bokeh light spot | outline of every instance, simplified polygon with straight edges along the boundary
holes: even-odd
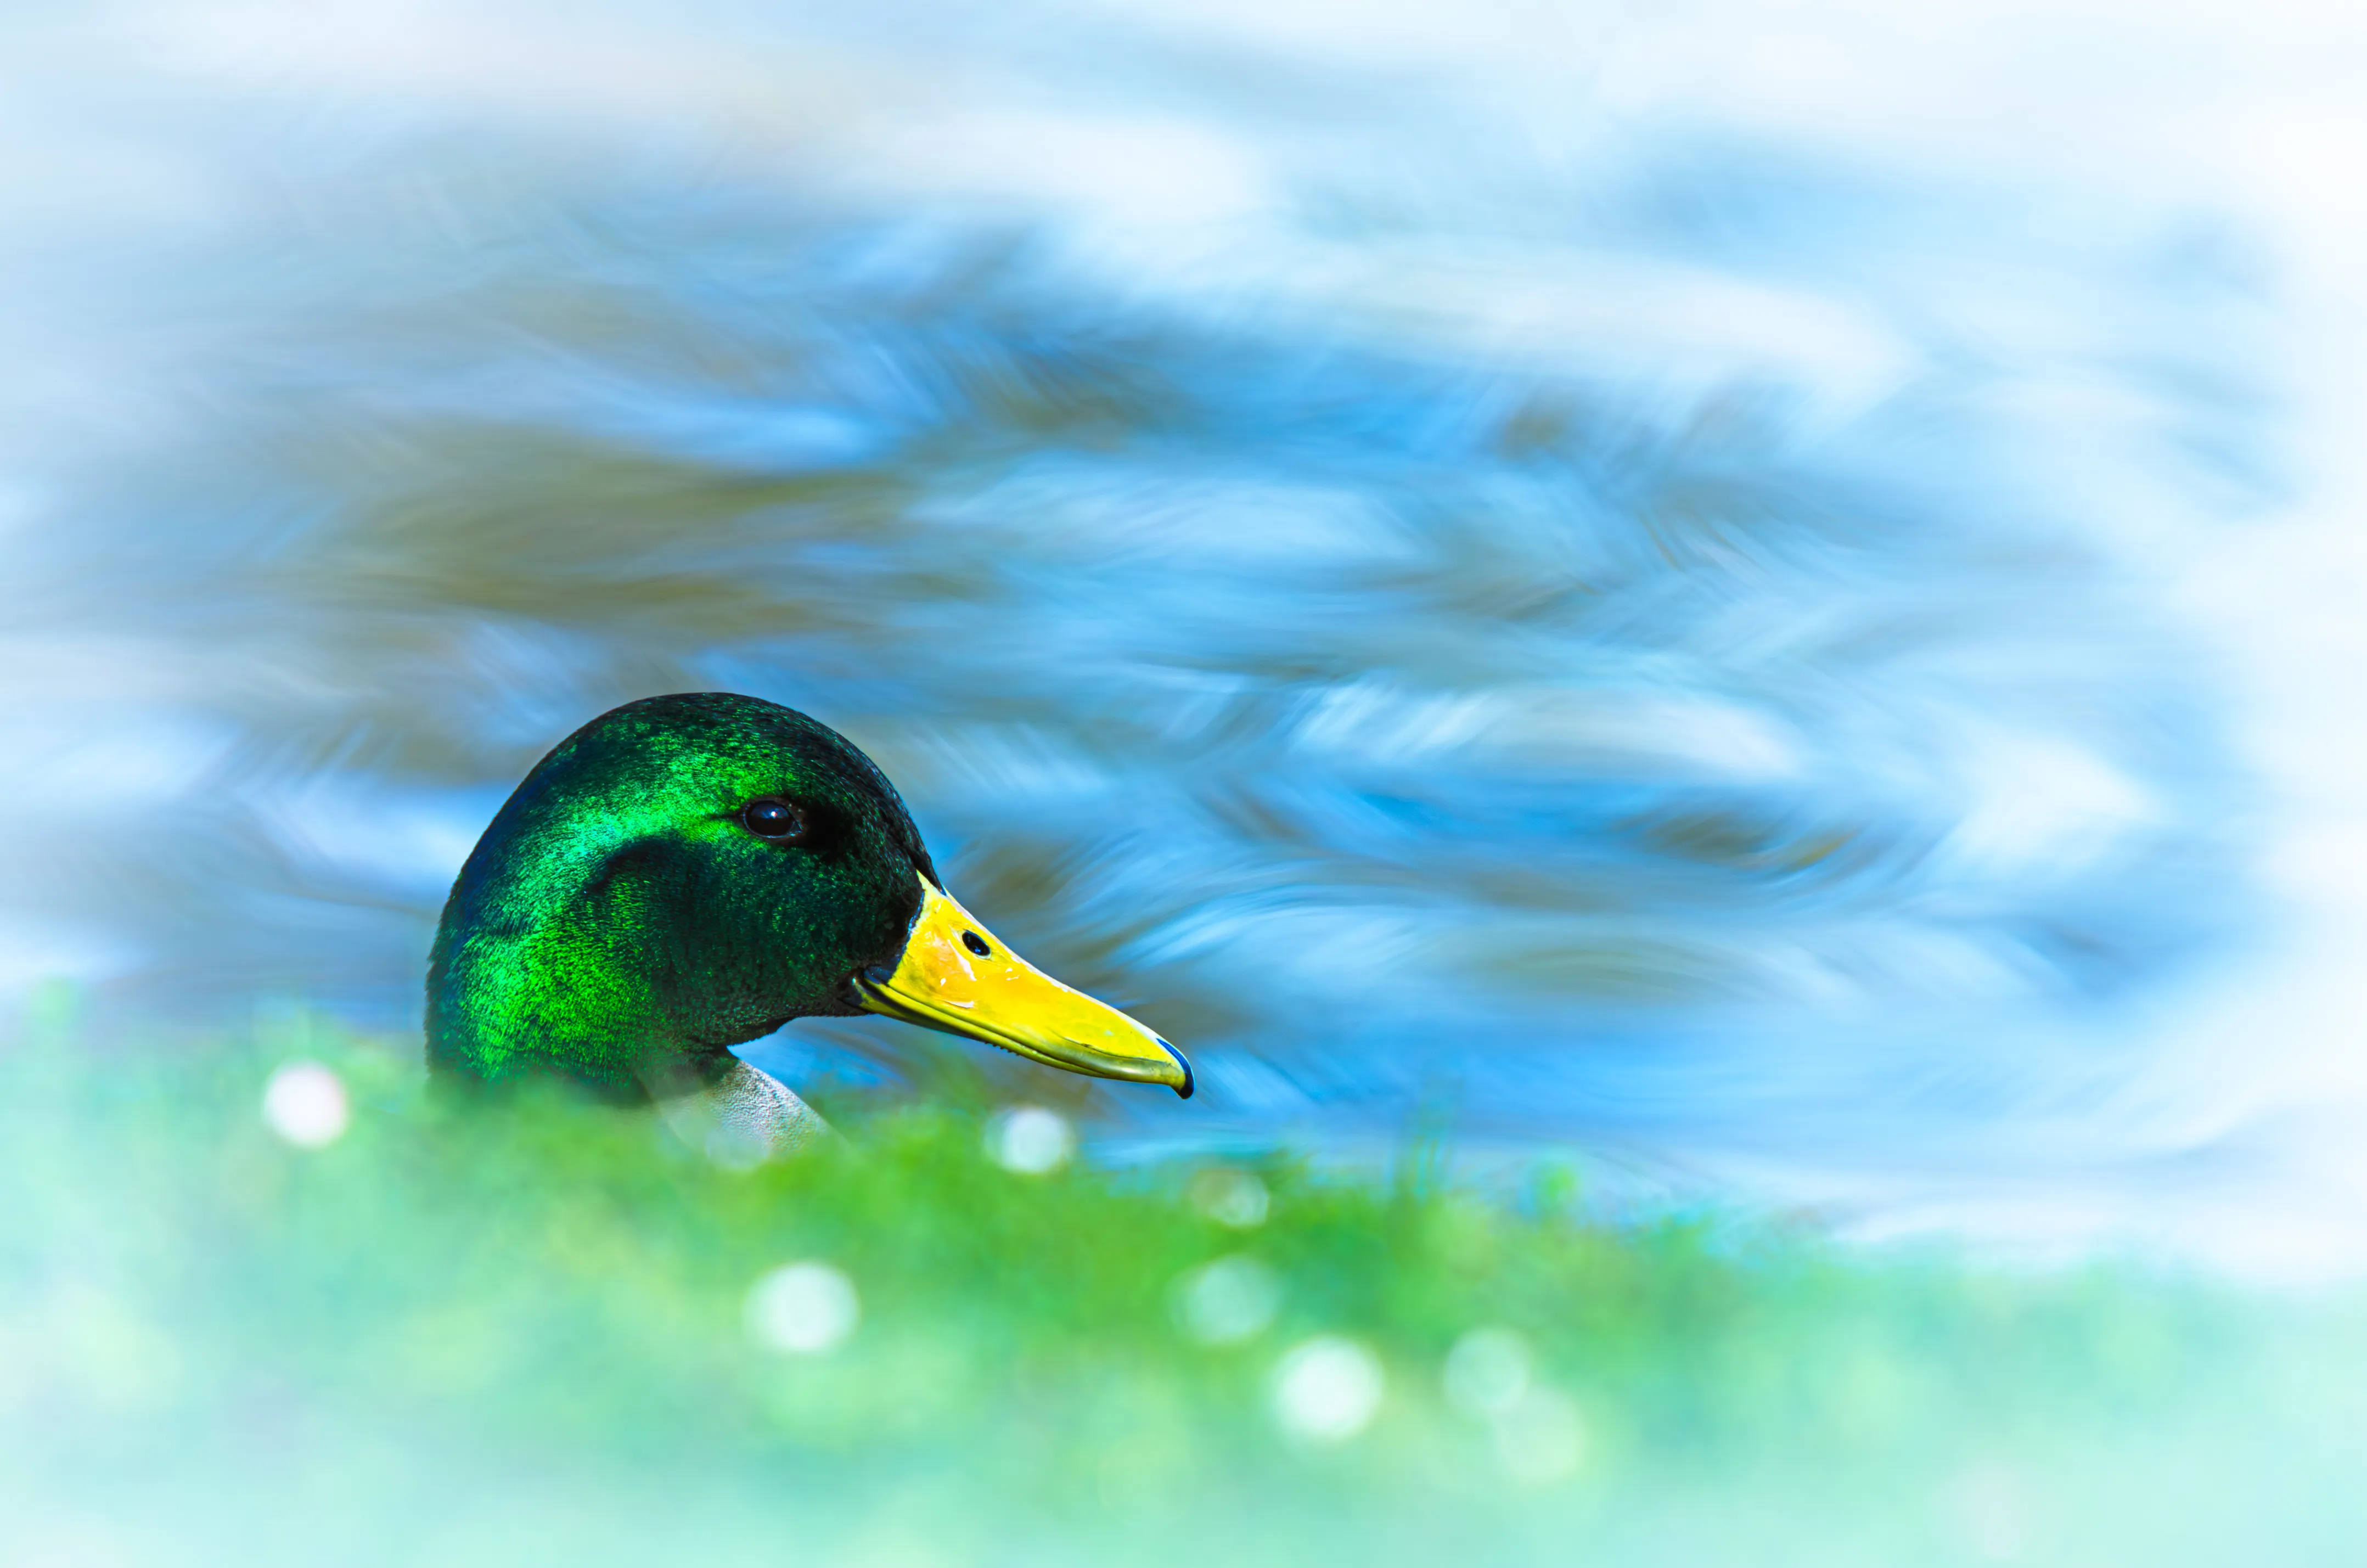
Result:
[[[1265,1222],[1272,1200],[1264,1183],[1250,1172],[1226,1167],[1215,1167],[1196,1174],[1188,1190],[1195,1207],[1205,1216],[1232,1229],[1251,1229]]]
[[[1075,1133],[1067,1119],[1055,1111],[1040,1107],[1017,1107],[996,1118],[988,1128],[987,1147],[991,1158],[1007,1169],[1021,1174],[1044,1175],[1067,1164],[1076,1150]]]
[[[1464,1334],[1451,1348],[1444,1363],[1443,1379],[1446,1402],[1458,1413],[1477,1420],[1501,1417],[1518,1406],[1529,1391],[1534,1372],[1534,1357],[1526,1339],[1512,1328],[1487,1325]]]
[[[1273,1271],[1253,1258],[1237,1255],[1217,1259],[1180,1277],[1172,1296],[1176,1322],[1188,1336],[1208,1345],[1234,1344],[1253,1336],[1271,1324],[1279,1310],[1282,1289]]]
[[[301,1148],[320,1148],[336,1141],[350,1126],[350,1105],[343,1082],[332,1069],[316,1062],[298,1062],[279,1067],[267,1081],[261,1110],[266,1125],[284,1141]]]
[[[789,1354],[810,1355],[832,1351],[853,1334],[860,1319],[860,1303],[854,1284],[842,1270],[825,1262],[808,1260],[777,1267],[759,1278],[749,1291],[744,1309],[744,1324],[751,1338],[762,1346]]]
[[[1445,1402],[1461,1415],[1487,1424],[1493,1450],[1510,1477],[1525,1484],[1545,1484],[1566,1478],[1579,1469],[1587,1452],[1587,1428],[1576,1403],[1564,1393],[1537,1381],[1535,1353],[1528,1340],[1515,1329],[1489,1324],[1467,1331],[1450,1349],[1442,1370]]]
[[[1567,1478],[1581,1466],[1587,1451],[1587,1429],[1577,1404],[1568,1395],[1548,1387],[1533,1387],[1492,1421],[1492,1444],[1505,1470],[1515,1481],[1539,1486]]]
[[[1276,1369],[1273,1392],[1274,1415],[1286,1433],[1306,1442],[1326,1444],[1344,1441],[1365,1429],[1377,1414],[1386,1390],[1386,1377],[1377,1357],[1365,1346],[1346,1337],[1326,1335],[1308,1339],[1286,1353]]]

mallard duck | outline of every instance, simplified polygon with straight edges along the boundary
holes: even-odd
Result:
[[[824,1124],[793,1090],[730,1052],[797,1017],[877,1013],[977,1040],[1070,1072],[1193,1091],[1193,1073],[1180,1051],[1132,1017],[1048,977],[1019,958],[946,892],[908,811],[881,770],[852,743],[811,717],[768,701],[722,692],[645,698],[604,713],[561,742],[533,768],[493,818],[460,871],[441,915],[427,979],[426,1036],[432,1077],[482,1085],[555,1076],[611,1103],[654,1104],[685,1133],[724,1137],[760,1155],[792,1149],[824,1131]]]

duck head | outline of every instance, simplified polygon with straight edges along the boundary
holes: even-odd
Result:
[[[697,1092],[734,1070],[730,1049],[800,1017],[879,1013],[968,1037],[1071,1072],[1193,1090],[1183,1056],[1134,1019],[1045,975],[1020,959],[946,892],[910,815],[883,773],[850,742],[805,714],[747,696],[707,692],[643,699],[597,717],[545,756],[503,806],[464,865],[441,915],[427,984],[428,1060],[438,1077],[492,1082],[553,1074],[625,1104]]]

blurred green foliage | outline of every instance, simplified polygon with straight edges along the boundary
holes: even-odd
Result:
[[[1326,1175],[1291,1158],[1023,1174],[996,1163],[985,1107],[837,1104],[841,1145],[787,1165],[734,1171],[686,1147],[650,1119],[554,1100],[455,1108],[423,1094],[410,1043],[362,1040],[299,1017],[210,1051],[148,1052],[86,1040],[52,1016],[0,1055],[0,1540],[9,1562],[1016,1562],[2192,1563],[2333,1562],[2367,1540],[2357,1487],[2364,1318],[2351,1299],[2272,1300],[2118,1267],[2019,1274],[1924,1256],[1848,1254],[1806,1231],[1710,1216],[1591,1216],[1568,1173],[1545,1165],[1520,1193],[1466,1190],[1421,1147],[1388,1179]],[[785,1353],[751,1331],[751,1286],[793,1260],[825,1260],[855,1285],[860,1322],[826,1352]],[[1285,1366],[1317,1335],[1363,1347],[1385,1380],[1370,1422],[1329,1441],[1293,1433]],[[276,1137],[257,1108],[273,1069],[296,1057],[328,1063],[351,1093],[350,1129],[318,1149]],[[1535,1363],[1472,1395],[1442,1374],[1467,1334],[1494,1326]],[[1185,1300],[1206,1264],[1248,1257],[1274,1299],[1213,1321]]]

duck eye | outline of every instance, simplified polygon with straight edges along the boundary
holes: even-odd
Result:
[[[771,841],[779,842],[795,840],[804,835],[806,824],[804,814],[796,807],[785,801],[769,798],[757,800],[745,807],[741,814],[743,824],[753,835]]]

